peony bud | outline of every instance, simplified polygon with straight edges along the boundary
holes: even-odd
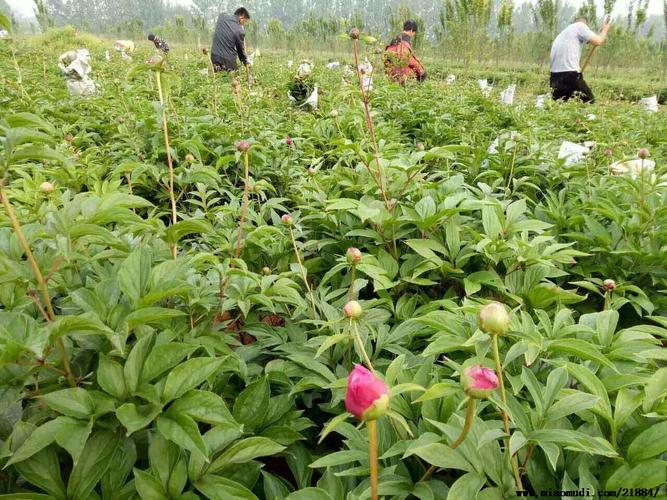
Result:
[[[460,379],[463,387],[467,395],[476,399],[487,398],[499,385],[499,380],[494,370],[480,365],[474,365],[464,369]]]
[[[203,49],[202,47],[202,52],[204,55],[208,55],[208,50],[205,46]]]
[[[291,147],[293,144],[293,139],[289,136],[287,136],[285,140],[285,144],[289,147]]]
[[[357,28],[352,28],[350,32],[350,38],[354,39],[358,39],[360,35],[360,30]]]
[[[266,276],[270,276],[272,274],[272,270],[268,267],[266,266],[262,268],[262,274]]]
[[[330,116],[333,118],[337,118],[339,115],[339,111],[337,109],[333,109],[330,113]]]
[[[345,406],[347,411],[352,414],[358,419],[365,421],[369,421],[376,420],[383,416],[388,410],[390,405],[390,398],[388,389],[385,383],[370,371],[361,365],[357,364],[349,375],[345,398]]]
[[[649,150],[646,148],[642,148],[638,151],[638,155],[640,159],[645,159],[649,157],[650,155]]]
[[[359,302],[353,300],[348,302],[347,302],[343,308],[344,313],[346,317],[352,319],[356,319],[360,318],[363,313],[363,309]]]
[[[607,158],[611,158],[613,154],[613,152],[611,148],[606,148],[604,152],[604,154]]]
[[[293,225],[293,219],[291,215],[289,214],[285,214],[281,216],[281,221],[286,225]]]
[[[74,138],[72,134],[71,133],[67,133],[65,136],[65,141],[69,143],[71,143],[72,142]]]
[[[479,320],[481,328],[487,333],[493,335],[501,335],[507,332],[510,324],[510,317],[503,305],[497,302],[492,302],[482,308],[479,314]]]
[[[616,287],[616,283],[614,280],[610,279],[606,279],[603,283],[603,288],[607,291],[613,291]]]
[[[307,173],[310,177],[311,176],[315,175],[316,171],[316,169],[314,167],[310,166],[307,169]]]
[[[194,156],[191,154],[186,154],[185,159],[188,163],[193,163],[195,160]]]
[[[240,152],[247,152],[250,148],[250,144],[249,142],[245,140],[240,140],[242,141],[238,141],[235,145],[236,149]]]
[[[358,249],[354,247],[349,247],[346,253],[346,259],[349,264],[355,265],[361,262],[362,256],[362,252]]]
[[[53,193],[54,191],[54,187],[52,183],[48,182],[45,182],[41,183],[39,188],[43,193],[48,194]]]
[[[420,142],[416,144],[416,149],[421,152],[425,150],[425,145],[421,142]]]

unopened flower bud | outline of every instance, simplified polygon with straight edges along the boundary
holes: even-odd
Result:
[[[492,302],[482,308],[479,314],[479,320],[482,330],[491,335],[503,335],[508,331],[510,323],[510,317],[503,305],[497,302]]]
[[[650,155],[650,153],[648,149],[646,148],[642,148],[638,151],[638,155],[640,159],[645,159],[649,157]]]
[[[352,319],[356,319],[360,318],[363,313],[363,309],[359,302],[353,300],[348,302],[347,302],[343,308],[344,313],[346,317]]]
[[[497,375],[493,369],[484,367],[480,365],[474,365],[465,369],[461,375],[461,384],[468,396],[477,399],[485,398],[491,395],[494,390],[498,388],[499,382]]]
[[[346,253],[346,259],[349,264],[355,265],[362,261],[362,253],[359,249],[354,247],[349,247]]]
[[[268,267],[266,266],[262,268],[262,274],[266,276],[270,276],[272,274],[272,270]]]
[[[285,144],[288,146],[292,146],[293,144],[293,139],[289,136],[287,136],[285,140]]]
[[[385,383],[373,373],[361,365],[357,364],[348,377],[348,381],[345,398],[345,404],[346,410],[360,420],[367,421],[371,421],[376,420],[383,416],[389,410],[390,404],[390,398],[389,391]]]
[[[250,144],[249,142],[245,140],[240,140],[242,141],[238,141],[235,145],[236,149],[240,152],[247,152],[250,148]]]
[[[185,159],[188,163],[193,163],[195,160],[194,156],[191,154],[186,154]]]
[[[358,39],[360,35],[360,30],[357,28],[352,28],[350,32],[350,38],[354,39]]]
[[[281,217],[281,221],[286,225],[293,225],[293,219],[291,215],[289,214],[283,214]]]
[[[603,283],[603,288],[607,291],[611,291],[615,290],[616,286],[616,282],[614,280],[610,279],[606,279]]]
[[[48,182],[45,182],[41,183],[39,188],[43,193],[48,194],[53,193],[54,189],[54,187],[52,183]]]

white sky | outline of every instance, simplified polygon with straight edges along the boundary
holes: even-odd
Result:
[[[31,16],[33,12],[34,6],[33,0],[6,0],[9,5],[21,16]],[[660,14],[662,10],[662,0],[649,0],[649,12],[652,14]],[[616,11],[620,13],[625,13],[630,0],[617,0]],[[585,0],[567,0],[574,5],[580,5]],[[189,4],[191,0],[174,0],[178,3],[181,3],[185,5]],[[516,0],[516,5],[523,3],[533,0]],[[603,0],[597,0],[601,12]]]

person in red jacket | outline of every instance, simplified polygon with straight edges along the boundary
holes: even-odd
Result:
[[[420,82],[424,81],[426,77],[426,72],[424,67],[414,53],[411,44],[412,39],[416,36],[418,28],[417,23],[413,20],[408,20],[404,24],[402,33],[392,40],[385,49],[385,55],[384,60],[385,72],[394,82],[404,85],[408,79],[415,78]]]

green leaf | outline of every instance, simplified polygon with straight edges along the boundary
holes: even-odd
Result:
[[[449,490],[447,500],[451,500],[474,499],[482,488],[486,482],[485,477],[479,475],[473,472],[469,472],[457,479]]]
[[[614,420],[617,427],[618,428],[622,427],[635,410],[642,405],[642,393],[637,390],[633,390],[625,387],[620,389],[617,394],[614,410]]]
[[[439,382],[433,385],[426,390],[425,393],[415,400],[414,403],[419,403],[427,401],[434,399],[438,399],[455,393],[460,390],[460,385],[452,381],[445,381],[443,382]]]
[[[274,455],[283,451],[285,447],[267,438],[258,436],[244,439],[235,443],[226,450],[210,465],[209,472],[217,472],[226,467],[233,464],[244,463],[259,457]]]
[[[512,434],[509,441],[510,450],[510,454],[514,455],[524,446],[528,443],[528,441],[521,431],[516,430]]]
[[[239,394],[234,403],[233,410],[233,415],[236,421],[243,424],[245,429],[251,432],[259,425],[263,422],[268,410],[270,395],[270,390],[268,381],[265,377],[257,380],[249,385]]]
[[[358,450],[344,450],[342,451],[334,452],[324,456],[309,465],[310,468],[320,468],[333,466],[344,465],[354,462],[367,463],[368,459],[368,454],[366,451]]]
[[[55,419],[47,422],[34,430],[14,453],[5,466],[6,467],[25,460],[37,453],[55,441],[56,433],[65,426],[65,417],[59,417]]]
[[[181,413],[189,416],[196,420],[214,425],[236,424],[223,399],[216,394],[208,391],[193,390],[175,401],[171,406],[169,410],[170,413]]]
[[[61,390],[40,396],[40,400],[52,409],[60,413],[73,417],[86,419],[92,416],[94,412],[94,404],[92,399],[86,390],[78,387]]]
[[[285,500],[332,500],[332,498],[327,491],[321,488],[315,487],[307,487],[294,492],[287,496]]]
[[[174,342],[155,346],[151,351],[145,361],[141,375],[141,380],[145,382],[149,382],[158,377],[180,363],[182,359],[188,356],[197,349],[197,346]]]
[[[86,421],[81,421],[65,417],[62,417],[64,421],[64,426],[57,431],[55,438],[57,443],[69,453],[73,460],[73,466],[77,465],[93,427],[93,419]]]
[[[462,453],[458,449],[453,449],[449,446],[439,443],[431,443],[421,447],[410,449],[404,456],[404,458],[415,454],[427,462],[440,468],[462,470],[470,473],[474,470],[471,464],[467,461]]]
[[[667,420],[661,422],[652,424],[634,439],[628,448],[627,457],[631,463],[636,463],[650,458],[657,457],[663,453],[667,452]]]
[[[152,260],[150,254],[147,249],[140,247],[131,253],[121,265],[118,274],[119,285],[121,290],[133,304],[136,304],[145,292],[150,279]]]
[[[199,453],[208,463],[208,448],[202,437],[195,421],[190,417],[186,415],[175,413],[170,411],[158,417],[157,422],[157,428],[162,435],[179,446],[188,450],[194,453]]]
[[[68,484],[67,489],[68,498],[75,500],[90,500],[90,494],[109,466],[119,443],[119,438],[117,434],[109,431],[96,431],[87,442],[77,464],[73,467]]]
[[[318,442],[318,444],[322,442],[340,423],[344,422],[347,418],[351,416],[349,413],[345,412],[334,417],[326,424],[321,433]]]
[[[187,392],[199,386],[218,370],[224,360],[217,358],[193,358],[182,363],[172,370],[167,377],[164,389],[163,396],[163,401],[170,401],[178,398]]]
[[[581,392],[577,392],[577,393],[566,396],[555,403],[547,410],[545,417],[546,421],[554,421],[567,416],[571,414],[591,408],[598,404],[600,398],[593,395]]]
[[[150,352],[153,339],[153,334],[151,333],[143,337],[136,342],[126,361],[124,368],[125,385],[133,395],[136,391],[139,383],[142,370],[149,352]]]
[[[125,318],[129,328],[134,328],[140,325],[159,325],[170,322],[172,319],[182,317],[186,315],[185,312],[177,310],[158,307],[146,307],[137,310],[131,313]]]
[[[210,500],[257,500],[256,496],[244,486],[239,483],[223,477],[207,474],[195,483],[195,487]]]
[[[135,484],[136,489],[142,499],[143,500],[168,500],[169,498],[166,494],[160,482],[150,474],[135,468],[134,470]]]
[[[31,145],[29,146],[23,146],[13,152],[11,159],[13,163],[18,163],[24,161],[44,161],[63,162],[67,159],[60,153],[47,146],[41,145]]]
[[[14,465],[19,474],[28,482],[49,493],[59,500],[66,500],[65,487],[62,480],[59,461],[55,450],[51,447],[44,449],[26,460]]]
[[[121,423],[127,430],[127,436],[129,436],[135,432],[148,426],[161,412],[162,408],[157,405],[148,405],[138,406],[133,403],[127,403],[116,409],[116,416]]]
[[[581,359],[591,360],[608,367],[614,371],[617,371],[615,365],[590,343],[579,339],[567,338],[569,339],[553,340],[548,344],[547,351],[551,353],[562,353],[580,358]]]
[[[127,396],[127,389],[125,383],[123,368],[119,363],[100,353],[97,374],[97,379],[98,383],[103,390],[117,399],[122,400]]]

